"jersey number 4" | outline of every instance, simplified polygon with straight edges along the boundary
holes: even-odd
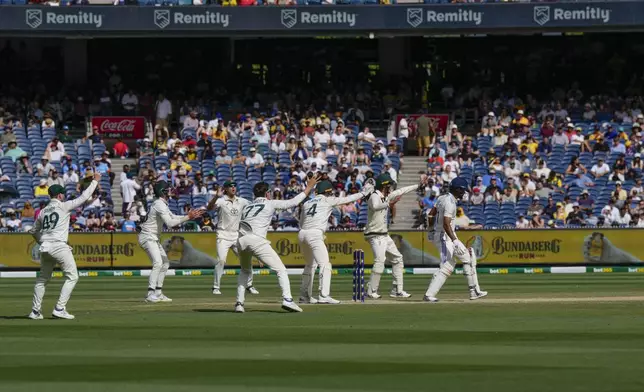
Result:
[[[43,221],[43,229],[46,230],[54,229],[56,227],[59,220],[59,214],[55,212],[52,213],[44,216]]]
[[[306,212],[306,216],[310,216],[312,217],[316,215],[316,212],[317,204],[313,204]]]
[[[265,207],[265,205],[261,204],[255,204],[246,207],[242,215],[242,219],[246,219],[251,213],[254,209],[255,210],[254,214],[251,216],[253,217],[257,216]]]

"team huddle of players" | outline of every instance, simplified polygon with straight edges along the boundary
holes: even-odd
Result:
[[[237,196],[236,184],[230,181],[224,182],[224,195],[211,201],[206,208],[192,209],[184,216],[173,215],[168,206],[168,200],[173,196],[173,189],[163,180],[154,185],[155,199],[143,221],[137,229],[140,246],[144,249],[152,263],[146,303],[172,302],[163,292],[163,285],[170,263],[159,239],[164,226],[172,228],[192,219],[197,219],[209,210],[217,209],[219,218],[216,230],[217,261],[214,272],[213,294],[221,295],[221,281],[229,249],[239,257],[241,270],[238,279],[235,312],[244,313],[246,292],[260,294],[253,286],[252,258],[255,258],[275,272],[282,292],[282,308],[291,312],[302,312],[301,308],[294,302],[286,268],[266,237],[275,212],[300,206],[300,230],[298,237],[306,264],[302,275],[299,302],[310,304],[339,304],[330,294],[332,269],[324,240],[328,221],[334,207],[363,199],[367,199],[368,217],[364,235],[373,250],[374,262],[367,293],[370,299],[380,299],[379,287],[386,261],[392,265],[393,284],[390,296],[396,298],[407,298],[412,296],[403,289],[403,257],[388,233],[388,211],[404,195],[426,185],[422,183],[392,190],[394,184],[389,174],[382,174],[375,180],[367,181],[361,192],[347,197],[334,197],[332,183],[317,176],[310,177],[301,193],[289,200],[270,200],[269,184],[261,182],[253,187],[254,200],[250,201]],[[53,186],[49,189],[51,201],[38,218],[31,232],[40,245],[41,259],[41,272],[36,282],[32,310],[28,318],[42,320],[41,307],[46,285],[51,277],[54,266],[59,263],[64,273],[65,282],[52,316],[57,318],[74,319],[65,308],[78,277],[71,249],[67,244],[70,213],[89,199],[100,179],[100,174],[96,174],[93,182],[79,198],[66,202],[64,188]],[[468,189],[467,181],[456,177],[450,184],[449,193],[439,197],[435,206],[428,214],[429,239],[440,249],[441,263],[430,284],[423,300],[437,303],[436,295],[456,265],[455,257],[463,263],[471,300],[483,297],[488,294],[480,289],[477,278],[475,253],[456,238],[455,227],[456,203]],[[317,296],[313,293],[314,273],[319,267],[319,285]]]

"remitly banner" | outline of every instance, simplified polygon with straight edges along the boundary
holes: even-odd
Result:
[[[357,32],[377,34],[381,32],[407,34],[470,32],[480,33],[512,31],[597,31],[615,29],[639,29],[643,25],[644,1],[596,1],[592,2],[484,3],[465,3],[430,5],[353,5],[242,7],[196,6],[154,7],[119,6],[63,7],[3,6],[0,13],[0,32],[22,32],[33,34],[59,32],[64,36],[118,34],[124,36],[142,34],[177,34],[185,32],[227,36],[235,35],[256,36],[330,33],[340,35],[353,35]]]
[[[97,116],[91,118],[92,128],[97,127],[100,134],[105,138],[118,138],[120,137],[124,139],[141,139],[145,137],[145,128],[146,122],[145,117],[131,116],[132,117],[114,116]]]

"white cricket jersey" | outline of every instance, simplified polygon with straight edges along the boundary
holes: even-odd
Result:
[[[439,196],[435,204],[436,212],[437,210],[436,217],[434,223],[434,230],[436,234],[434,238],[438,239],[442,239],[445,232],[443,226],[443,221],[445,216],[451,218],[451,227],[453,232],[455,232],[456,222],[455,223],[456,214],[457,202],[455,198],[451,193],[448,193],[443,195]]]
[[[386,235],[388,232],[388,225],[387,220],[389,208],[389,202],[397,197],[414,191],[418,189],[418,185],[411,185],[406,187],[400,188],[392,192],[386,197],[378,190],[372,193],[368,201],[368,219],[365,231],[365,236],[374,235]]]
[[[60,242],[67,243],[68,239],[71,212],[82,205],[89,200],[99,184],[94,179],[85,191],[76,199],[64,202],[54,199],[50,200],[49,204],[41,211],[33,227],[30,231],[39,243],[52,242]]]
[[[330,196],[327,197],[319,195],[305,202],[302,207],[300,222],[300,228],[303,230],[317,229],[326,232],[328,225],[328,220],[332,213],[335,206],[347,204],[358,200],[364,197],[364,194],[360,193],[355,193],[357,194],[342,198]]]
[[[168,228],[172,228],[181,224],[189,220],[189,216],[178,216],[173,214],[169,209],[167,201],[162,198],[157,198],[152,204],[148,213],[145,217],[145,221],[140,224],[141,230],[139,234],[139,242],[150,241],[159,241],[159,237],[163,229],[164,223]]]
[[[272,200],[261,197],[256,199],[244,207],[240,221],[239,232],[240,236],[252,234],[266,239],[267,232],[276,210],[285,210],[295,207],[305,200],[306,194],[302,192],[290,200]]]
[[[228,240],[235,241],[238,237],[239,225],[243,208],[248,205],[251,201],[239,197],[235,197],[232,199],[225,195],[222,197],[218,198],[215,204],[218,215],[218,221],[216,229],[217,237]]]

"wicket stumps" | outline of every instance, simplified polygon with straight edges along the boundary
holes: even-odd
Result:
[[[364,270],[365,262],[365,254],[362,249],[358,249],[353,252],[353,302],[364,302],[366,293],[365,288]]]

